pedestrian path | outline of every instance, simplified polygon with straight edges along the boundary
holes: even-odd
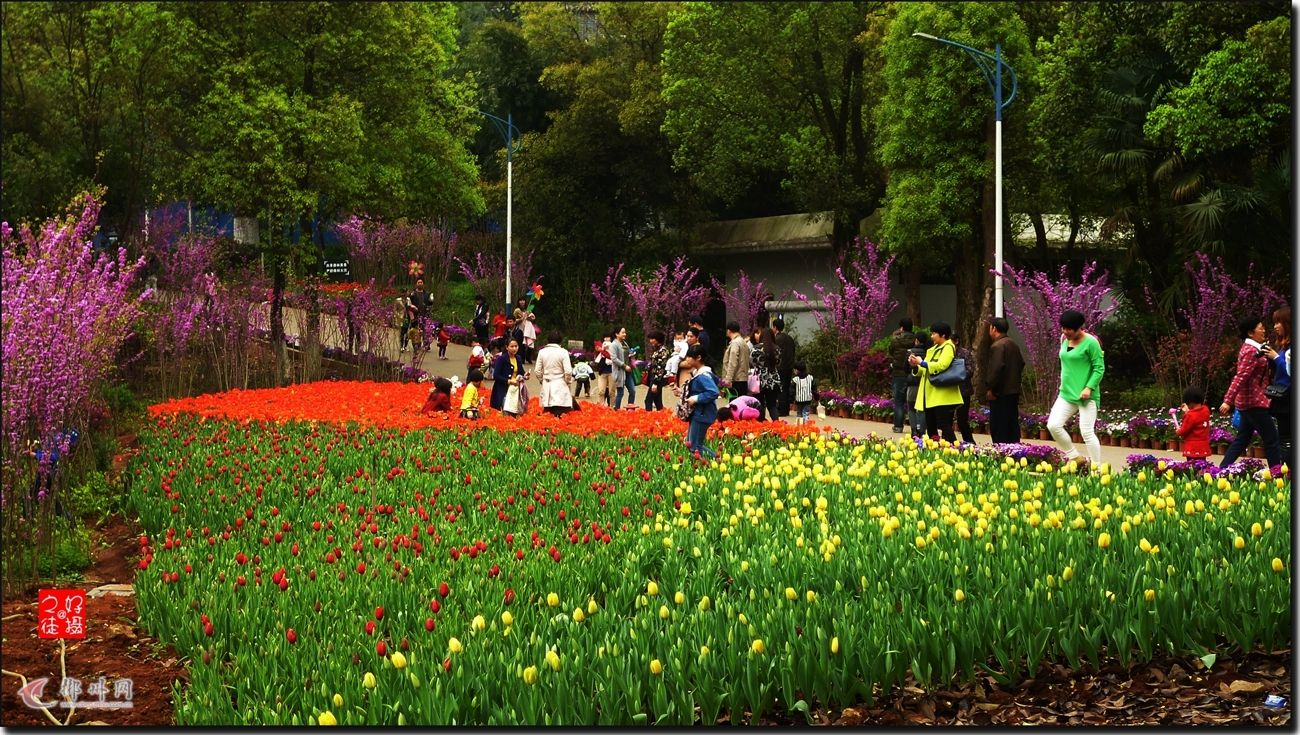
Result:
[[[438,360],[436,348],[422,355],[416,366],[434,376],[448,377],[455,375],[464,381],[470,347],[450,343],[447,350],[447,360]],[[891,439],[901,436],[892,433],[891,423],[866,420],[831,417],[811,419],[816,425],[825,426],[857,438],[880,437]],[[1101,446],[1102,461],[1114,468],[1125,468],[1128,455],[1136,453],[1150,454],[1159,459],[1180,460],[1182,456],[1176,452],[1153,450],[1139,450],[1123,447]],[[410,363],[410,353],[397,353],[396,337],[390,347],[392,358],[401,360],[405,365]],[[540,394],[540,383],[535,375],[531,375],[528,385],[529,392],[535,396]],[[637,408],[643,407],[646,387],[637,385]],[[1022,443],[1032,445],[1055,445],[1051,440],[1025,439]],[[975,434],[976,444],[987,444],[991,441],[987,434]],[[671,406],[675,399],[670,389],[664,400],[665,406]],[[491,382],[485,369],[485,386],[490,386]],[[584,396],[580,401],[591,402],[590,398]]]

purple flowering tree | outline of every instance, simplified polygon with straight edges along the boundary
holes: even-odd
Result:
[[[591,293],[596,302],[596,315],[603,325],[609,325],[621,320],[626,313],[625,294],[621,279],[625,264],[621,262],[609,267],[602,282],[590,284]]]
[[[456,264],[460,240],[457,234],[429,223],[401,219],[391,223],[354,215],[334,228],[352,256],[352,276],[363,284],[371,279],[381,283],[396,277],[401,282],[415,283],[411,275],[410,263],[418,263],[425,279],[427,289],[435,304],[445,300],[451,275]]]
[[[1285,299],[1249,266],[1245,279],[1239,282],[1228,272],[1222,259],[1199,252],[1184,265],[1190,281],[1189,294],[1182,307],[1174,311],[1180,328],[1160,341],[1162,359],[1153,361],[1153,370],[1167,382],[1173,382],[1179,390],[1190,385],[1200,386],[1209,393],[1214,389],[1226,388],[1240,342],[1237,332],[1237,321],[1246,316],[1259,317],[1271,331],[1271,312],[1285,303]],[[1148,291],[1146,304],[1154,310],[1154,301]]]
[[[710,296],[710,287],[698,283],[699,269],[687,267],[684,256],[679,256],[670,264],[664,263],[649,273],[624,275],[622,281],[631,309],[640,317],[643,335],[657,328],[667,329],[679,325],[684,326],[687,319],[702,310]]]
[[[1055,280],[1046,273],[1020,270],[1004,264],[1006,314],[1021,334],[1025,348],[1025,360],[1032,374],[1031,397],[1038,406],[1050,406],[1059,387],[1060,370],[1059,353],[1061,337],[1059,318],[1064,311],[1072,309],[1082,312],[1085,318],[1084,329],[1091,331],[1118,309],[1119,304],[1109,283],[1109,273],[1103,269],[1099,270],[1094,261],[1084,265],[1078,282],[1071,280],[1066,265],[1062,265]]]
[[[739,322],[746,335],[758,325],[759,315],[763,310],[769,291],[765,280],[753,281],[743,269],[738,272],[735,289],[728,289],[716,278],[711,279],[713,288],[723,301],[729,318],[733,318]]]
[[[471,285],[477,295],[482,295],[493,312],[504,304],[505,292],[505,258],[497,255],[485,253],[481,250],[476,252],[472,262],[455,257],[459,271]],[[511,262],[511,279],[513,295],[515,299],[524,294],[538,276],[533,271],[533,249],[520,249],[512,253]]]
[[[823,309],[812,312],[820,328],[848,348],[865,350],[885,332],[889,315],[898,303],[891,296],[891,284],[890,271],[895,259],[891,256],[886,259],[873,242],[860,237],[855,242],[856,257],[848,265],[836,268],[835,275],[839,282],[838,288],[828,288],[816,282],[812,286],[823,304]],[[801,301],[808,302],[810,296],[795,291],[794,296]]]
[[[19,529],[23,539],[33,527],[16,492],[27,488],[38,470],[30,450],[36,444],[66,452],[68,446],[56,447],[58,433],[65,429],[86,430],[89,399],[118,363],[118,350],[131,334],[142,303],[151,294],[136,294],[130,289],[144,261],[130,262],[123,248],[113,255],[94,252],[90,239],[98,221],[103,190],[77,196],[65,217],[52,218],[35,231],[25,224],[16,230],[7,223],[0,223],[3,268],[0,295],[0,319],[3,325],[3,359],[0,395],[3,417],[3,459],[0,463],[0,499],[6,530]],[[41,517],[48,521],[48,505],[44,505]]]
[[[205,234],[183,235],[175,239],[159,236],[159,228],[154,228],[145,238],[146,255],[156,266],[157,292],[146,308],[146,319],[150,327],[149,335],[159,372],[161,392],[167,397],[191,394],[196,371],[195,360],[207,360],[194,349],[205,337],[209,322],[201,317],[215,294],[218,281],[214,273],[216,261],[217,245],[215,238]]]

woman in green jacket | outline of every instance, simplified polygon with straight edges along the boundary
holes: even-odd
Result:
[[[923,359],[915,355],[908,356],[913,374],[921,377],[914,409],[924,412],[926,426],[931,439],[938,441],[942,430],[942,438],[954,444],[956,439],[953,429],[954,411],[962,402],[959,383],[949,386],[938,386],[930,384],[930,377],[941,373],[948,369],[955,357],[955,347],[950,341],[951,327],[945,322],[935,322],[931,328],[931,340],[933,344]]]
[[[1100,444],[1095,432],[1100,395],[1099,386],[1105,370],[1103,352],[1098,338],[1084,331],[1085,315],[1076,310],[1066,310],[1059,319],[1063,339],[1060,346],[1061,384],[1058,397],[1050,412],[1047,428],[1066,457],[1072,460],[1079,458],[1079,452],[1072,442],[1069,432],[1064,428],[1069,419],[1077,413],[1079,417],[1079,432],[1084,442],[1088,457],[1094,468],[1101,464]]]

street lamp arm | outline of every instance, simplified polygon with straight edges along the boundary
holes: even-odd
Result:
[[[995,74],[999,65],[1010,73],[1012,87],[1011,92],[1007,99],[998,101],[1003,111],[1010,105],[1018,90],[1018,80],[1013,68],[1003,60],[998,57],[976,48],[948,39],[938,37],[928,33],[914,32],[911,36],[958,48],[972,58],[980,69],[991,89],[995,89]]]

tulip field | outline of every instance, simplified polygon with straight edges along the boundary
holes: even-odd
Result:
[[[752,721],[877,700],[908,679],[935,689],[988,672],[1006,682],[1030,677],[1045,660],[1089,669],[1104,659],[1146,660],[1159,653],[1195,654],[1291,645],[1291,522],[1289,477],[1245,482],[1150,473],[1093,475],[902,442],[858,442],[812,431],[775,436],[711,438],[720,460],[706,464],[687,457],[676,423],[659,432],[567,431],[552,417],[535,418],[525,431],[433,420],[428,427],[208,415],[159,410],[129,471],[129,505],[144,527],[136,586],[141,624],[189,658],[189,683],[176,691],[176,724],[679,724]]]

